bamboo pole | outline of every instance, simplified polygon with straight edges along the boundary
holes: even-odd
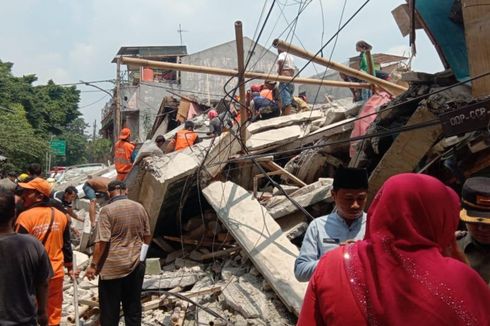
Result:
[[[312,53],[302,49],[296,46],[276,38],[273,42],[273,46],[279,49],[287,52],[293,55],[309,60],[313,62],[330,68],[345,74],[368,82],[378,86],[391,94],[397,96],[406,91],[407,88],[376,77],[363,72],[318,56]]]
[[[149,60],[126,57],[122,56],[121,59],[121,64],[159,68],[180,71],[209,74],[232,77],[236,77],[239,73],[235,70],[210,67],[193,65],[181,64]],[[309,78],[295,78],[287,76],[271,75],[265,73],[249,72],[245,71],[243,76],[246,78],[262,79],[267,80],[285,82],[291,82],[301,84],[318,85],[323,86],[334,87],[357,88],[368,88],[371,86],[366,83],[361,83],[337,81],[315,79]]]
[[[237,52],[238,74],[238,80],[239,92],[240,100],[239,98],[240,106],[240,131],[241,139],[244,144],[246,143],[247,134],[246,129],[246,123],[248,119],[246,104],[245,86],[244,73],[245,72],[244,61],[243,40],[242,25],[241,21],[235,21],[235,31]]]

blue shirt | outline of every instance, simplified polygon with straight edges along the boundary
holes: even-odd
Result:
[[[317,218],[311,222],[306,232],[301,248],[300,253],[295,262],[294,270],[297,280],[302,281],[308,281],[312,275],[317,265],[319,260],[323,254],[336,248],[343,242],[347,240],[363,240],[365,232],[366,213],[363,213],[361,217],[357,218],[349,227],[344,219],[337,214],[337,212],[332,212],[331,214]]]

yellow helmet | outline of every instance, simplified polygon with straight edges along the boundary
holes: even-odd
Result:
[[[18,176],[18,181],[23,182],[30,176],[26,173],[23,173]]]

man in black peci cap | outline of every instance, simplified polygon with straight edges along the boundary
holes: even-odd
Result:
[[[333,183],[332,197],[334,198],[336,208],[330,214],[317,218],[311,222],[306,232],[301,248],[300,253],[295,262],[294,270],[296,278],[300,281],[308,281],[313,273],[319,260],[323,254],[347,242],[363,239],[365,233],[366,215],[363,210],[367,199],[368,181],[367,170],[355,168],[344,168],[340,167],[336,172]]]
[[[467,234],[462,238],[458,240],[458,245],[465,254],[469,261],[472,268],[476,270],[489,285],[490,283],[490,178],[484,177],[474,177],[466,180],[463,186],[462,193],[462,209],[460,213],[461,220],[465,222],[468,230]]]

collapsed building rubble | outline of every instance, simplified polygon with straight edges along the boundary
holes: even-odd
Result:
[[[143,325],[209,325],[213,324],[256,325],[294,324],[300,309],[307,284],[296,281],[293,271],[294,262],[310,219],[332,212],[332,177],[339,166],[363,167],[369,171],[369,201],[389,176],[405,172],[429,173],[457,190],[467,176],[490,172],[490,147],[488,123],[490,114],[490,101],[488,97],[477,97],[457,73],[448,69],[439,74],[404,73],[400,85],[368,77],[376,94],[366,102],[354,102],[350,99],[328,99],[327,104],[311,105],[307,111],[246,124],[245,138],[237,125],[216,137],[207,135],[206,107],[192,118],[202,142],[180,151],[152,156],[149,141],[140,148],[140,157],[127,179],[130,198],[143,204],[150,217],[152,238],[143,290]],[[198,100],[182,97],[164,99],[148,139],[163,133],[168,141],[181,127],[174,122],[186,120],[191,103],[199,104]],[[82,280],[79,285],[79,312],[86,324],[96,324],[98,311],[96,283]],[[65,296],[65,321],[73,322],[73,289],[67,281]],[[88,258],[78,253],[81,269],[88,264]],[[336,67],[335,63],[317,58],[318,63]],[[281,47],[291,49],[291,45],[275,40]],[[306,52],[296,48],[298,55],[305,56]],[[86,241],[80,238],[80,251]]]

